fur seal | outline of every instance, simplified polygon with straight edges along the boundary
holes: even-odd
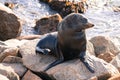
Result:
[[[86,18],[82,15],[78,13],[72,13],[67,16],[59,23],[58,28],[58,32],[52,33],[50,33],[46,35],[41,39],[40,40],[37,45],[36,48],[36,52],[39,53],[46,54],[46,55],[50,53],[52,53],[59,59],[55,61],[49,65],[48,66],[44,71],[45,71],[51,68],[56,65],[68,60],[73,60],[71,59],[79,58],[90,72],[94,73],[94,68],[88,63],[90,63],[90,59],[86,58],[86,51],[87,41],[85,31],[85,29],[90,28],[94,26],[94,24],[88,22],[88,19]]]

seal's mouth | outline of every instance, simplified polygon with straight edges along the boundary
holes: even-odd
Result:
[[[91,23],[86,23],[85,25],[85,29],[90,28],[91,28],[95,25]]]
[[[84,29],[77,29],[76,32],[80,32],[84,31]]]
[[[85,29],[91,28],[95,25],[91,23],[86,23],[86,24],[81,27],[81,26],[74,31],[79,32],[85,31]]]

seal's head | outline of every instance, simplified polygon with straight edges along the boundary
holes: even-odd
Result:
[[[58,26],[58,31],[64,30],[65,31],[70,31],[68,30],[73,31],[71,30],[79,32],[80,31],[84,30],[88,28],[90,28],[94,26],[94,24],[90,23],[87,18],[85,18],[82,14],[76,13],[71,13],[71,14],[65,17]]]

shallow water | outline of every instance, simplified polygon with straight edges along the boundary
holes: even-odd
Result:
[[[84,15],[93,23],[96,25],[93,28],[86,30],[87,36],[89,38],[95,36],[101,35],[108,36],[115,36],[119,37],[120,35],[120,12],[115,12],[110,8],[114,6],[119,6],[119,4],[118,4],[120,1],[118,0],[89,0],[88,4],[92,6],[89,6],[89,10],[88,8],[87,11]],[[24,35],[35,34],[34,29],[33,31],[33,27],[35,26],[36,19],[37,20],[45,16],[51,15],[57,12],[52,11],[49,7],[49,6],[45,4],[40,2],[37,0],[0,0],[1,3],[7,2],[11,2],[16,4],[15,8],[13,10],[15,13],[21,20],[23,24],[23,30],[21,35]],[[108,6],[103,6],[106,4]]]

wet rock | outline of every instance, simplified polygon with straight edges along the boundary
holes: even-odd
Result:
[[[42,80],[42,79],[34,74],[30,71],[28,70],[22,79],[23,80]]]
[[[43,34],[52,32],[57,31],[57,27],[58,23],[62,20],[61,16],[58,14],[54,14],[54,15],[42,18],[36,22],[35,30],[37,30],[39,34]]]
[[[0,80],[10,80],[5,76],[0,74]]]
[[[116,67],[119,71],[120,73],[120,53],[117,55],[116,56],[110,63]]]
[[[15,15],[14,14],[9,8],[1,4],[0,5],[0,40],[6,40],[12,38],[14,38],[20,35],[21,31],[21,24],[17,16]]]
[[[101,78],[106,78],[106,74],[107,75],[107,79],[112,76],[114,76],[114,75],[119,73],[117,69],[112,65],[109,63],[105,62],[105,61],[94,56],[90,55],[91,56],[88,56],[92,58],[92,62],[95,69],[95,73],[90,73],[79,59],[75,60],[68,61],[58,65],[52,68],[47,71],[48,74],[53,75],[53,77],[57,80],[70,80],[68,79],[75,80],[87,80],[92,77],[95,76],[100,77],[101,79],[101,80],[103,79]]]
[[[22,58],[15,56],[8,56],[1,62],[4,63],[22,63]]]
[[[12,56],[17,56],[18,50],[20,50],[16,47],[14,47],[2,46],[0,44],[0,61],[1,63],[4,59],[6,57],[11,55]]]
[[[95,36],[97,37],[93,37],[90,41],[90,43],[91,41],[94,47],[96,56],[100,58],[106,60],[104,61],[110,62],[119,52],[119,50],[110,39],[111,38],[109,38],[102,36]]]
[[[5,71],[2,73],[0,71],[0,74],[6,74],[4,72],[8,72],[6,71],[10,72],[8,71],[16,73],[21,77],[23,76],[27,69],[20,63],[0,63],[0,70],[1,70]]]

